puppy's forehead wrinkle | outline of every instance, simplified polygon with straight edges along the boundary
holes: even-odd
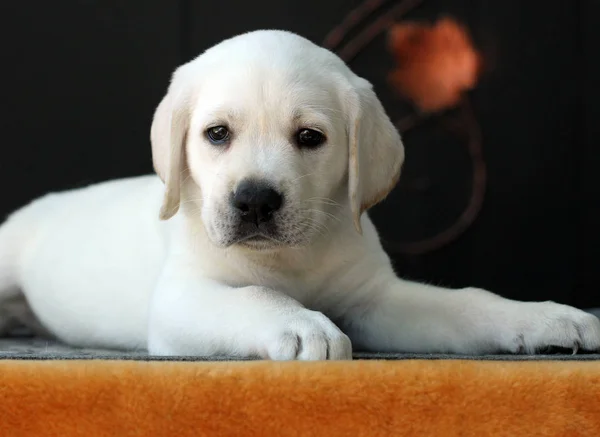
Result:
[[[234,107],[228,106],[221,106],[223,107],[210,108],[206,111],[206,115],[204,117],[207,123],[212,124],[232,124],[236,123],[239,119],[241,114],[239,110]]]
[[[301,127],[314,128],[322,130],[330,130],[333,128],[331,118],[337,119],[337,115],[334,108],[329,108],[317,106],[303,105],[294,109],[291,118],[291,120],[293,127]]]

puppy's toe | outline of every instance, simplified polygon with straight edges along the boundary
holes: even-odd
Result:
[[[309,310],[305,310],[274,325],[273,333],[267,338],[267,353],[269,359],[276,360],[352,360],[352,348],[350,340],[337,326],[321,313]]]
[[[313,333],[308,335],[301,339],[300,352],[298,356],[298,360],[326,360],[328,357],[328,351],[329,349],[328,340],[326,336],[322,334]]]
[[[593,352],[600,351],[600,319],[592,314],[581,312],[575,323],[580,339],[581,350]]]
[[[556,350],[567,350],[575,352],[582,351],[600,351],[600,319],[592,315],[571,307],[550,302],[534,304],[536,311],[532,311],[530,319],[524,322],[522,331],[517,335],[518,343],[518,349],[527,353],[541,353]]]
[[[268,358],[275,360],[279,360],[284,361],[297,359],[301,342],[300,338],[297,334],[288,331],[283,333],[276,338],[270,341],[268,347]]]

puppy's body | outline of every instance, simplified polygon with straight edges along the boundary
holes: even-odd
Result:
[[[42,326],[62,340],[75,345],[148,350],[155,355],[253,355],[275,359],[349,359],[353,348],[382,351],[487,353],[492,352],[532,352],[547,346],[600,349],[600,320],[573,308],[552,303],[527,303],[511,301],[482,290],[469,289],[450,291],[397,279],[365,210],[385,197],[397,180],[404,156],[401,140],[368,83],[352,73],[336,56],[291,33],[262,30],[226,40],[176,71],[170,88],[157,109],[152,128],[153,159],[158,175],[113,181],[40,199],[14,213],[0,229],[0,328],[16,317],[30,317],[20,304],[26,299]]]
[[[26,291],[28,302],[42,323],[61,339],[73,344],[135,348],[146,347],[148,302],[164,261],[168,228],[172,223],[157,221],[156,212],[160,207],[161,181],[155,176],[142,177],[104,183],[63,193],[51,194],[33,202],[13,215],[0,230],[0,259],[4,269],[11,265],[11,274],[19,286],[10,288],[12,292]]]
[[[178,215],[167,221],[159,221],[156,216],[164,186],[157,176],[144,176],[102,183],[66,192],[48,194],[13,214],[0,230],[1,257],[6,279],[11,276],[13,287],[4,287],[0,298],[7,300],[26,290],[27,301],[44,326],[62,340],[75,345],[133,349],[148,348],[148,318],[153,292],[170,251],[186,251],[186,264],[205,277],[229,287],[262,286],[278,290],[310,308],[339,317],[345,308],[362,297],[361,286],[376,268],[381,274],[393,275],[388,259],[381,250],[374,227],[365,214],[362,219],[364,236],[357,235],[349,219],[336,221],[328,233],[309,247],[290,248],[273,253],[215,247],[208,239],[203,227],[188,223],[184,215]],[[237,322],[244,323],[243,307]],[[200,325],[205,322],[200,319],[195,322]]]

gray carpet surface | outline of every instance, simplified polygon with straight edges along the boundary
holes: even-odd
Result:
[[[241,361],[254,360],[250,358],[241,358],[225,356],[198,357],[192,356],[174,356],[166,357],[149,355],[145,350],[127,352],[101,349],[77,348],[71,347],[52,340],[41,338],[31,337],[29,331],[14,331],[15,336],[7,338],[0,338],[0,360],[126,360],[149,361]],[[579,353],[574,355],[566,351],[562,353],[550,353],[534,355],[512,355],[506,354],[474,356],[470,355],[390,353],[370,353],[358,352],[354,353],[354,358],[362,360],[472,360],[495,361],[538,361],[542,360],[573,361],[597,361],[600,366],[600,354],[593,354]],[[600,317],[600,308],[587,309],[587,311]]]
[[[236,358],[227,356],[205,357],[178,356],[172,357],[151,356],[145,351],[129,351],[125,352],[100,349],[73,348],[57,342],[40,338],[21,337],[23,338],[0,338],[0,360],[92,360],[96,359],[109,360],[165,361],[244,361],[249,359]],[[486,355],[480,356],[437,354],[403,354],[381,353],[366,353],[358,352],[354,354],[354,359],[371,360],[473,360],[496,361],[528,361],[549,360],[572,361],[597,361],[600,366],[600,354],[571,354],[567,353],[559,354],[523,355]]]

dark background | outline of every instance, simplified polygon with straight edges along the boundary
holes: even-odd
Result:
[[[553,300],[582,307],[600,306],[597,267],[600,256],[600,185],[597,174],[600,163],[598,140],[600,132],[599,87],[600,1],[548,0],[544,2],[459,0],[426,1],[407,18],[432,20],[449,14],[467,25],[489,68],[471,97],[483,134],[483,148],[489,174],[484,206],[475,224],[454,243],[426,255],[410,256],[391,251],[398,271],[408,277],[454,287],[472,285],[486,288],[515,299]],[[261,28],[278,28],[294,31],[318,43],[359,2],[355,0],[254,1],[232,0],[66,0],[55,2],[37,0],[28,2],[4,1],[0,7],[1,73],[0,216],[46,192],[70,188],[108,179],[152,172],[149,139],[150,118],[165,90],[172,70],[217,42],[241,32]],[[463,145],[435,127],[425,128],[406,137],[407,167],[399,187],[372,214],[386,242],[409,241],[433,235],[451,223],[467,202],[472,168]],[[371,81],[391,114],[399,111],[384,79],[392,64],[380,37],[350,65],[356,72]]]

